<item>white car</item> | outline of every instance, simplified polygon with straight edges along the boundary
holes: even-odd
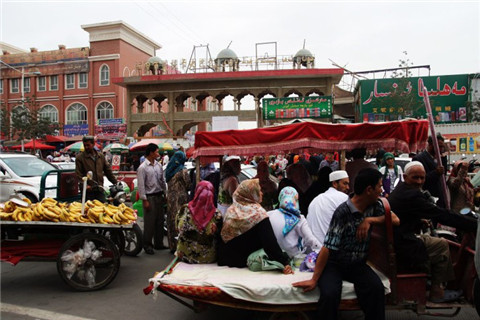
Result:
[[[56,170],[56,168],[46,161],[39,159],[33,155],[18,153],[0,153],[0,202],[4,202],[8,200],[10,196],[16,192],[22,197],[28,198],[33,202],[37,202],[39,198],[41,177],[44,173],[51,170]],[[50,174],[46,180],[46,188],[55,187],[57,183],[57,174]],[[46,189],[46,197],[56,198],[56,189]]]

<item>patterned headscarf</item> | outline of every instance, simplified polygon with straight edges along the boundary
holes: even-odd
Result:
[[[240,235],[246,232],[263,220],[269,216],[259,203],[261,199],[261,191],[258,179],[250,179],[242,182],[237,188],[232,197],[233,199],[233,203],[227,210],[225,214],[221,236],[224,242],[227,242]]]
[[[183,170],[185,161],[187,160],[184,152],[180,151],[176,151],[178,152],[175,152],[171,159],[169,160],[165,173],[166,182],[168,182],[174,177],[176,173],[182,170]]]
[[[279,202],[279,208],[278,210],[284,214],[285,221],[285,225],[282,232],[285,237],[295,226],[300,220],[300,213],[298,199],[298,192],[292,187],[286,187],[281,190],[278,198]]]
[[[214,187],[210,182],[206,181],[200,181],[195,190],[195,195],[192,201],[188,202],[188,209],[190,210],[193,220],[199,231],[203,231],[214,215],[216,211],[216,208],[214,204]]]

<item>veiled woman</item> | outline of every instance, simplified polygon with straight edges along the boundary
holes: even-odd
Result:
[[[218,265],[222,266],[237,267],[246,267],[249,255],[260,249],[264,249],[268,259],[283,264],[283,273],[292,273],[292,269],[288,263],[289,259],[287,255],[283,253],[278,244],[267,214],[260,204],[262,200],[262,194],[258,178],[242,181],[233,195],[233,203],[228,209],[225,215],[221,235],[222,240],[219,241],[217,261]]]
[[[188,191],[191,185],[191,181],[187,170],[184,166],[186,159],[185,153],[177,150],[169,161],[165,173],[165,179],[168,185],[167,208],[167,235],[169,248],[172,253],[177,249],[177,242],[175,238],[177,235],[176,227],[175,223],[178,212],[181,207],[188,202]]]

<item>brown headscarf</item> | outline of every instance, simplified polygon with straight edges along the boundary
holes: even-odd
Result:
[[[223,225],[221,232],[221,236],[224,242],[227,242],[240,235],[246,232],[263,220],[269,216],[259,203],[261,199],[261,189],[258,179],[250,179],[242,182],[237,188],[233,195],[233,204],[228,209],[225,214]]]
[[[270,175],[268,163],[264,160],[263,160],[258,163],[257,168],[257,175],[253,178],[255,179],[259,179],[259,183],[261,188],[261,190],[264,194],[269,193],[276,193],[277,191],[277,187],[275,183],[270,179]]]

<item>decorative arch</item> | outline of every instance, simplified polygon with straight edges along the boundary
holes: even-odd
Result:
[[[66,124],[87,124],[88,122],[88,110],[86,106],[81,103],[76,102],[69,105],[66,109],[66,115],[65,120],[66,118]]]
[[[48,118],[52,123],[58,123],[58,110],[55,106],[50,104],[46,104],[39,109],[39,113],[40,117],[44,118]]]
[[[114,108],[112,104],[108,101],[101,101],[101,102],[97,104],[96,109],[95,116],[96,114],[96,120],[107,119],[113,119],[114,117]]]
[[[106,86],[110,85],[110,67],[106,64],[101,64],[99,71],[100,69],[99,75],[100,73],[99,85],[102,86]]]

